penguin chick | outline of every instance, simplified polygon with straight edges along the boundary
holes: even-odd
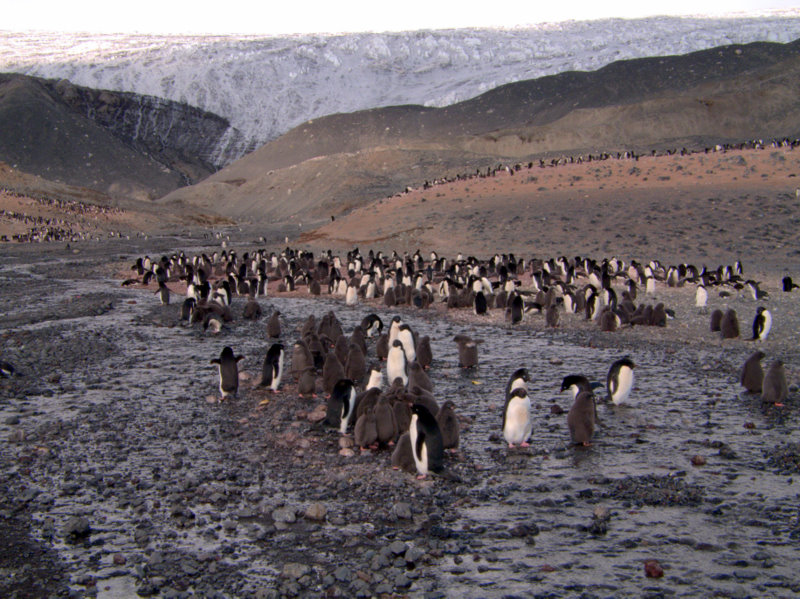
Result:
[[[587,446],[591,445],[591,440],[593,435],[595,424],[595,420],[596,404],[594,395],[590,392],[581,390],[575,398],[574,402],[567,415],[567,422],[573,444]]]
[[[442,434],[443,444],[444,449],[454,451],[458,448],[459,442],[459,424],[454,409],[455,405],[453,401],[447,400],[441,407],[436,416],[437,421]]]
[[[783,406],[785,401],[788,396],[788,388],[782,360],[775,360],[770,366],[763,380],[761,401],[766,404],[773,404],[776,406]]]
[[[766,355],[761,351],[756,351],[745,361],[740,374],[740,383],[749,393],[760,393],[762,389],[762,385],[764,377],[764,373],[761,365],[761,361]]]

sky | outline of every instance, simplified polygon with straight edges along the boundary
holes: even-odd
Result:
[[[641,0],[575,0],[556,2],[541,0],[508,0],[499,3],[473,0],[401,0],[390,4],[375,0],[303,0],[299,2],[284,0],[261,2],[250,0],[138,0],[134,2],[110,3],[106,0],[2,0],[0,30],[21,31],[29,30],[104,33],[140,33],[237,34],[268,35],[302,33],[337,33],[370,31],[374,32],[475,27],[514,27],[570,20],[591,20],[610,17],[631,18],[660,15],[690,15],[717,16],[739,13],[751,14],[774,10],[800,9],[800,0],[672,0],[667,3],[648,2]]]

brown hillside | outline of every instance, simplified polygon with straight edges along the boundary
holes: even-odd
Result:
[[[448,108],[395,107],[327,117],[303,124],[195,186],[176,190],[162,201],[180,200],[242,221],[261,222],[302,218],[309,222],[345,214],[352,208],[433,179],[468,173],[504,162],[527,162],[544,156],[689,147],[694,148],[749,139],[794,136],[800,131],[800,103],[798,93],[799,44],[754,44],[721,48],[680,56],[619,62],[592,73],[569,73],[505,86]]]

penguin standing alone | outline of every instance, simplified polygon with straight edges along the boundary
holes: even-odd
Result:
[[[221,352],[220,356],[211,360],[210,363],[218,365],[220,382],[219,385],[222,401],[229,397],[235,398],[238,391],[239,378],[238,375],[238,362],[245,357],[241,355],[234,355],[233,351],[229,346],[225,346]]]
[[[277,392],[283,374],[284,346],[279,343],[274,343],[269,348],[265,357],[262,368],[262,378],[258,386],[269,386],[273,392]]]
[[[506,400],[503,413],[503,435],[510,449],[517,445],[524,447],[529,447],[528,440],[532,432],[532,424],[530,414],[531,406],[527,391],[524,387],[517,387],[511,391]]]
[[[613,363],[609,370],[607,377],[607,384],[608,398],[616,405],[623,403],[627,403],[634,383],[634,371],[635,365],[631,358],[626,356]]]
[[[591,445],[591,440],[594,432],[596,408],[594,395],[588,391],[581,391],[575,398],[574,402],[568,413],[567,420],[568,426],[573,444],[587,446]]]
[[[764,341],[769,334],[772,324],[772,317],[770,311],[763,306],[759,306],[752,325],[753,335],[752,340]]]
[[[779,407],[783,406],[785,401],[788,396],[788,388],[782,360],[775,360],[770,366],[763,380],[761,401],[765,404],[772,404]]]

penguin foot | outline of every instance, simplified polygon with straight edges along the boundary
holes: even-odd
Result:
[[[426,479],[426,475],[424,474],[418,474],[416,477],[417,480],[422,480]]]
[[[526,442],[522,442],[520,445],[520,447],[530,447],[530,444]]]

